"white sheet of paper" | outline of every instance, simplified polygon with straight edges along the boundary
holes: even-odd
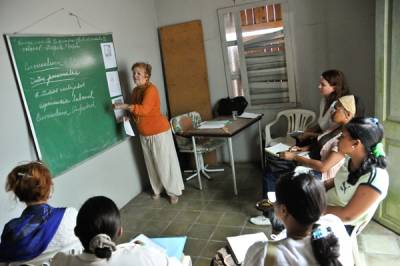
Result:
[[[277,155],[279,152],[288,151],[288,150],[290,147],[291,146],[281,143],[279,143],[270,147],[265,148],[265,152],[266,151],[272,154]]]
[[[118,73],[117,71],[112,71],[110,72],[106,72],[107,81],[108,85],[109,93],[110,93],[110,97],[114,97],[117,96],[122,95],[119,78]]]
[[[268,239],[264,232],[259,232],[261,233],[248,234],[230,237],[227,237],[227,240],[230,247],[233,253],[237,263],[240,264],[242,263],[249,248],[252,245],[256,242],[261,241],[268,241]]]
[[[275,202],[276,200],[276,196],[275,192],[267,192],[268,199],[272,202]]]
[[[288,151],[291,146],[282,143],[278,143],[270,147],[265,148],[265,151],[273,155],[278,156],[278,153]],[[305,152],[297,152],[297,155],[302,157],[309,158],[309,152],[307,151],[303,151]]]
[[[165,249],[154,242],[149,238],[143,234],[141,234],[139,235],[130,241],[131,242],[138,241],[142,242],[146,245],[149,246],[166,254],[166,250]]]
[[[123,118],[125,114],[124,110],[118,109],[114,109],[114,113],[117,121],[122,121]],[[122,96],[112,99],[112,103],[115,104],[117,103],[120,104],[124,103],[123,97]]]
[[[114,47],[112,42],[108,42],[110,43],[100,43],[103,57],[103,59],[105,66],[106,69],[113,68],[117,67],[116,63],[115,52]]]
[[[261,115],[260,114],[247,112],[243,112],[240,116],[237,117],[244,118],[248,118],[252,119],[257,117]]]
[[[222,128],[226,126],[230,121],[228,120],[217,120],[213,121],[206,121],[202,122],[198,128],[201,129],[211,129]]]
[[[124,124],[125,133],[130,136],[135,136],[135,135],[129,120],[127,119],[128,120],[124,120],[123,124]]]

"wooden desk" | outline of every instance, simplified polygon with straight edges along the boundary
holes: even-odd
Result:
[[[230,156],[230,161],[232,173],[234,190],[235,195],[239,194],[237,191],[236,176],[235,167],[233,153],[232,141],[232,137],[236,135],[245,129],[258,122],[259,134],[260,150],[261,162],[262,168],[264,168],[262,139],[261,122],[262,114],[252,119],[244,118],[237,118],[237,120],[232,120],[232,116],[223,116],[215,118],[214,120],[229,120],[232,122],[223,128],[213,129],[198,129],[196,128],[188,130],[179,135],[186,137],[191,137],[194,149],[194,153],[196,157],[196,161],[198,160],[197,156],[196,147],[196,137],[204,137],[225,138],[227,139]],[[202,189],[201,180],[199,176],[200,184],[200,189]],[[200,175],[199,169],[197,169],[197,175]]]

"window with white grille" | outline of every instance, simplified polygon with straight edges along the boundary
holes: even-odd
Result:
[[[249,106],[262,108],[286,105],[296,105],[296,95],[294,83],[294,76],[288,19],[285,12],[286,0],[280,1],[263,1],[219,9],[218,14],[225,67],[229,96],[245,96],[249,103]]]

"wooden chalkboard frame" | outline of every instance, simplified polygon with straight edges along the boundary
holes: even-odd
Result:
[[[66,35],[60,34],[4,34],[6,43],[19,91],[34,143],[37,157],[46,163],[54,176],[58,175],[103,151],[123,141],[126,137],[121,124],[117,123],[111,105],[112,100],[123,95],[110,95],[106,76],[107,72],[117,71],[117,66],[106,66],[101,49],[100,44],[109,42],[113,43],[112,33],[98,33],[96,34],[70,34]],[[55,116],[48,116],[50,122],[45,122],[50,138],[44,134],[45,130],[39,126],[41,121],[32,117],[42,104],[35,106],[33,97],[28,94],[34,92],[32,82],[28,87],[26,81],[29,71],[24,71],[35,65],[34,61],[44,55],[53,60],[65,63],[71,58],[77,61],[76,66],[80,63],[80,48],[91,56],[91,64],[84,69],[89,69],[87,73],[96,74],[92,79],[90,75],[81,77],[85,80],[77,90],[80,98],[73,96],[80,101],[92,101],[89,103],[79,103],[79,107],[72,102],[67,118]],[[46,52],[44,48],[42,53],[38,52],[37,58],[32,57],[21,57],[22,52],[12,45],[15,40],[37,40],[41,42],[52,40],[65,43],[63,55],[58,58],[56,53]],[[71,125],[73,119],[80,122],[76,131],[71,127],[63,126],[63,122],[67,122]],[[91,87],[91,93],[81,95],[80,89],[84,89],[87,81]],[[69,44],[74,42],[80,47],[71,48],[70,54],[68,54]],[[99,128],[88,129],[92,122],[94,127],[98,121]],[[49,148],[53,140],[57,150],[55,155],[55,147]],[[70,87],[69,83],[66,87],[61,87],[67,91]],[[65,136],[66,142],[62,144],[62,140]],[[64,90],[57,88],[57,93]],[[79,136],[75,136],[76,132],[80,132]],[[79,84],[79,79],[73,81]],[[53,71],[49,68],[44,71]],[[23,70],[21,64],[25,64]],[[49,73],[47,82],[50,78]],[[49,92],[51,89],[46,88]]]

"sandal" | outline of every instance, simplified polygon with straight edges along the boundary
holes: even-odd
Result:
[[[158,200],[160,198],[160,194],[154,194],[150,196],[152,197],[151,198],[154,200]]]
[[[268,199],[263,199],[259,201],[258,201],[255,206],[256,208],[257,209],[261,211],[266,211],[273,208],[273,203]]]
[[[170,196],[170,203],[173,204],[177,204],[179,199],[177,196]]]

